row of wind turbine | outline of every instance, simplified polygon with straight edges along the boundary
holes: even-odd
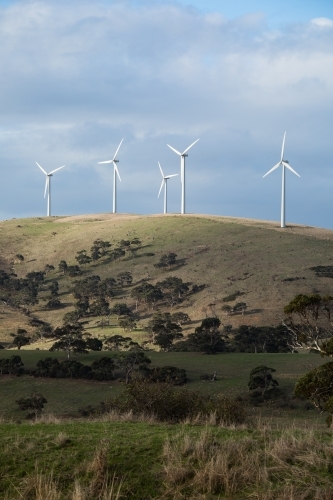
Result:
[[[284,159],[284,154],[286,134],[285,131],[282,144],[281,157],[279,162],[262,177],[265,177],[282,165],[282,186],[281,209],[281,228],[285,228],[285,186],[286,182],[285,177],[285,170],[286,168],[299,177],[301,176],[290,166],[288,161]],[[180,156],[181,160],[180,171],[182,191],[181,202],[181,214],[185,214],[185,159],[188,155],[187,152],[200,140],[198,139],[187,148],[182,153],[177,150],[168,144],[167,144],[170,149]],[[117,155],[124,139],[122,139],[112,159],[107,161],[97,162],[100,164],[113,164],[113,213],[117,213],[117,175],[120,182],[121,180],[117,165],[118,162]],[[46,176],[46,180],[44,194],[44,198],[46,197],[46,193],[48,193],[47,206],[47,216],[51,216],[51,178],[55,172],[65,167],[64,165],[48,173],[36,162],[37,165]],[[158,165],[162,175],[162,181],[158,195],[159,197],[164,186],[164,213],[167,214],[167,181],[173,177],[178,176],[178,174],[164,175],[162,168],[158,161]]]

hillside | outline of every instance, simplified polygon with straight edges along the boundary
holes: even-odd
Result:
[[[227,324],[277,325],[283,317],[283,307],[298,293],[317,293],[326,294],[332,292],[331,278],[317,276],[311,267],[320,265],[333,266],[333,231],[304,226],[293,225],[283,230],[279,228],[277,223],[214,216],[180,215],[152,216],[103,214],[82,216],[18,219],[0,222],[0,268],[8,272],[12,269],[22,279],[28,272],[43,270],[48,263],[56,268],[46,276],[45,281],[56,279],[59,283],[61,300],[65,306],[60,309],[47,310],[43,301],[43,292],[39,297],[39,303],[31,308],[32,314],[54,325],[60,324],[64,314],[73,310],[74,300],[71,291],[73,279],[69,279],[58,271],[58,263],[63,260],[72,265],[77,264],[75,257],[77,251],[85,249],[88,253],[95,239],[108,240],[114,247],[121,239],[138,238],[141,242],[141,247],[134,256],[128,255],[117,261],[101,259],[82,268],[84,276],[96,274],[102,278],[115,277],[122,271],[130,271],[133,276],[132,286],[119,290],[112,302],[125,302],[134,309],[136,303],[129,296],[130,289],[144,280],[154,284],[168,276],[176,276],[193,285],[206,285],[204,289],[195,294],[191,294],[177,307],[188,314],[192,320],[191,324],[185,326],[184,332],[190,333],[202,318],[215,314]],[[29,329],[27,316],[5,305],[0,308],[0,342],[8,342],[10,333],[20,327]],[[236,292],[243,294],[236,300],[247,303],[247,310],[244,315],[238,314],[227,317],[222,310],[223,298]],[[165,272],[153,266],[166,252],[175,252],[181,265]],[[154,311],[141,305],[139,326],[144,326]],[[89,319],[88,328],[94,329],[94,335],[103,333],[98,325],[98,317]],[[21,264],[14,259],[18,253],[25,257]],[[171,310],[163,303],[161,309],[167,311]],[[227,303],[234,305],[235,301]]]

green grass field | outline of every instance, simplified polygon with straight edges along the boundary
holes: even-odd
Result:
[[[186,369],[189,381],[185,388],[202,391],[207,394],[221,393],[235,397],[248,395],[247,385],[250,371],[257,366],[264,364],[276,370],[276,377],[284,394],[291,398],[295,383],[301,376],[315,367],[325,362],[320,356],[312,354],[221,354],[210,356],[194,353],[147,352],[153,366],[171,365]],[[0,398],[2,402],[0,410],[0,418],[20,420],[25,416],[24,412],[20,411],[15,401],[20,398],[28,396],[32,391],[41,392],[49,401],[45,408],[46,412],[61,417],[78,415],[78,409],[90,405],[96,406],[101,402],[119,394],[123,389],[123,385],[118,381],[99,382],[93,381],[62,379],[45,379],[28,376],[17,377],[4,376],[0,378]],[[304,411],[304,403],[297,403],[293,409],[276,407],[270,403],[255,410],[281,419],[316,419],[318,414],[314,411]],[[39,351],[21,351],[14,352],[20,355],[26,369],[33,369],[39,359],[51,356],[63,361],[67,356],[63,353]],[[88,355],[81,355],[74,358],[81,362],[90,364],[93,360],[103,356],[113,354],[106,352],[92,352]],[[212,374],[216,370],[219,379],[214,383],[201,380],[200,376],[204,374]],[[9,357],[13,355],[14,351],[1,351],[1,357]]]

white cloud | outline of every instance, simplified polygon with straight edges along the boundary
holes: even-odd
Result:
[[[332,28],[333,26],[333,20],[323,17],[319,17],[321,18],[315,18],[311,20],[311,23],[316,26],[324,28]]]
[[[330,19],[315,19],[307,24],[289,26],[283,31],[269,31],[262,14],[253,14],[229,21],[218,14],[207,15],[172,4],[147,3],[136,7],[127,2],[59,2],[47,0],[22,2],[0,10],[0,58],[2,70],[0,76],[0,180],[7,188],[3,200],[3,213],[15,215],[45,210],[43,198],[39,199],[40,176],[34,160],[51,169],[66,163],[62,178],[57,179],[54,190],[62,190],[61,213],[96,212],[108,209],[111,189],[108,171],[98,167],[97,162],[108,157],[124,136],[119,167],[122,173],[120,208],[129,212],[158,211],[157,195],[160,179],[156,161],[160,160],[167,170],[179,169],[178,160],[166,146],[167,141],[181,150],[200,136],[200,142],[191,150],[188,162],[188,196],[189,210],[224,214],[223,198],[228,200],[228,206],[237,206],[237,215],[265,218],[274,217],[278,210],[269,206],[262,215],[261,189],[272,193],[280,188],[274,182],[261,185],[258,181],[279,154],[283,132],[287,129],[286,151],[295,170],[307,171],[304,182],[290,202],[290,217],[305,223],[302,197],[313,180],[313,165],[320,168],[322,177],[330,172],[333,89],[333,33],[329,30],[314,29],[313,26],[329,26]],[[318,208],[318,225],[332,225],[328,217],[325,223],[320,221],[329,211]],[[205,172],[205,182],[201,182],[199,172]],[[20,196],[11,196],[15,185]],[[18,175],[23,175],[20,189]]]

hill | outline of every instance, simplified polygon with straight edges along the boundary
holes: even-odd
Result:
[[[103,279],[116,276],[122,271],[130,271],[134,277],[131,286],[119,290],[112,302],[125,302],[133,309],[136,303],[128,294],[137,283],[148,282],[154,284],[168,276],[176,276],[193,285],[206,285],[202,290],[189,295],[178,307],[191,317],[191,324],[185,326],[185,332],[190,333],[202,318],[216,314],[225,323],[231,324],[235,327],[240,324],[263,325],[277,325],[283,317],[283,307],[298,293],[317,293],[326,294],[332,291],[331,278],[320,276],[311,268],[315,266],[333,266],[333,231],[306,226],[292,225],[284,229],[279,228],[277,223],[213,216],[185,215],[159,215],[145,216],[139,215],[103,214],[79,216],[4,220],[0,224],[0,268],[8,272],[12,270],[21,278],[31,271],[43,271],[47,264],[56,267],[45,277],[45,282],[55,278],[59,283],[62,308],[51,310],[45,309],[46,294],[41,293],[38,304],[30,308],[33,314],[55,326],[61,323],[63,315],[73,309],[72,280],[62,274],[57,268],[61,259],[74,266],[77,252],[84,249],[88,252],[96,239],[107,240],[115,247],[120,240],[138,238],[141,242],[141,248],[133,255],[127,254],[119,260],[100,259],[82,268],[84,277],[96,273]],[[16,309],[4,305],[0,310],[0,342],[10,341],[9,334],[19,327],[29,329],[28,317]],[[177,254],[178,265],[166,271],[154,267],[162,255],[169,252]],[[234,305],[236,301],[246,302],[247,312],[226,317],[221,307],[226,304]],[[154,310],[141,306],[139,326],[144,326]],[[93,329],[95,334],[102,334],[97,317],[89,319],[87,327]],[[236,298],[227,303],[222,300],[233,294]],[[21,253],[25,258],[21,263],[14,257]],[[169,307],[162,303],[161,310],[170,311]],[[112,327],[117,332],[117,325],[115,320]]]

